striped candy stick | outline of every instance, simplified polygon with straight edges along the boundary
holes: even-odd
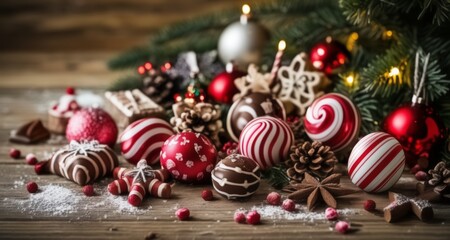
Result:
[[[115,195],[119,195],[124,194],[129,192],[133,182],[133,177],[129,176],[130,177],[124,177],[115,180],[109,184],[108,185],[108,190],[111,194]]]
[[[153,170],[155,177],[156,178],[161,181],[164,182],[168,181],[170,178],[170,174],[168,170],[166,169],[159,169],[157,170]],[[132,169],[125,168],[121,167],[116,167],[113,171],[113,175],[114,179],[119,179],[124,177],[128,172],[132,171]]]
[[[146,188],[148,192],[149,192],[151,196],[161,198],[166,198],[164,199],[170,198],[171,194],[171,185],[167,183],[165,183],[155,178],[156,179],[151,179],[149,182],[147,179],[146,184]]]

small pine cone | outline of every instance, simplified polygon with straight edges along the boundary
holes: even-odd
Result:
[[[287,122],[292,131],[293,131],[295,140],[295,145],[298,145],[303,143],[306,141],[303,139],[307,139],[307,137],[306,133],[304,129],[303,120],[301,117],[296,116],[292,116],[287,118]]]
[[[178,132],[182,132],[186,130],[190,130],[196,132],[201,133],[209,137],[213,141],[216,146],[220,147],[219,132],[223,131],[222,121],[220,117],[221,115],[220,107],[218,105],[214,106],[209,103],[205,103],[201,102],[196,104],[191,108],[184,104],[175,104],[173,108],[174,108],[174,116],[170,121],[174,128]]]
[[[433,187],[435,192],[441,195],[445,195],[449,193],[450,193],[450,167],[446,165],[446,164],[443,160],[436,165],[434,169],[429,170],[429,173],[431,178],[432,179],[428,180],[428,184]]]
[[[330,175],[333,172],[335,164],[337,163],[337,159],[332,151],[331,151],[329,146],[323,146],[321,142],[315,141],[312,144],[308,141],[303,142],[303,143],[292,146],[291,149],[290,159],[286,160],[285,164],[287,167],[287,174],[291,179],[293,181],[301,182],[304,177],[304,173],[307,172],[312,175],[320,179],[323,179]]]
[[[172,96],[175,90],[175,85],[174,83],[175,79],[171,78],[168,74],[160,71],[152,69],[145,74],[142,79],[143,83],[143,92],[150,98],[157,103],[161,105],[165,105],[165,103],[171,103]]]

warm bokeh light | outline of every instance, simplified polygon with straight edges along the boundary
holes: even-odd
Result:
[[[138,69],[137,68],[139,74],[143,75],[146,71],[144,66],[139,66]]]
[[[242,7],[242,13],[246,15],[250,14],[251,9],[249,5],[248,4],[244,4]]]
[[[346,77],[346,81],[348,85],[352,85],[354,81],[354,79],[353,75],[350,75]]]
[[[147,62],[144,64],[144,68],[147,70],[151,70],[153,66],[152,65],[150,62]]]
[[[285,50],[286,46],[286,42],[284,40],[280,40],[282,41],[279,41],[278,48],[279,51],[281,51]]]
[[[351,39],[355,41],[358,40],[359,36],[358,33],[354,32],[353,32],[350,36]]]
[[[390,78],[391,77],[396,76],[400,74],[400,72],[399,68],[395,67],[391,68],[391,69],[389,73]]]

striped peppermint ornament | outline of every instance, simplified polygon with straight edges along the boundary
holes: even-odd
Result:
[[[290,148],[294,141],[294,135],[287,123],[280,119],[268,116],[262,116],[254,119],[247,124],[240,135],[239,144],[240,150],[243,155],[257,162],[261,169],[268,169],[284,160],[288,157]]]
[[[121,151],[125,159],[132,164],[136,165],[139,160],[146,159],[149,165],[153,165],[159,162],[159,156],[162,145],[168,138],[174,134],[174,132],[170,124],[163,120],[158,118],[145,118],[132,123],[124,131],[120,137]]]
[[[305,131],[309,137],[313,140],[319,141],[326,145],[330,146],[333,151],[338,152],[347,148],[355,141],[358,136],[361,123],[361,119],[357,110],[351,100],[341,94],[333,93],[329,93],[315,100],[307,111],[304,120]]]
[[[352,151],[348,161],[348,173],[353,183],[362,189],[367,192],[382,192],[387,190],[393,186],[399,179],[405,167],[405,155],[401,145],[395,138],[388,134],[383,132],[376,132],[367,135],[360,140],[355,146]]]

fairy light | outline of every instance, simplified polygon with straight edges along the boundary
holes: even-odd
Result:
[[[152,65],[150,62],[147,62],[144,64],[144,68],[147,70],[151,70],[153,66]]]
[[[354,89],[355,85],[356,87],[357,85],[358,74],[352,72],[348,74],[344,79],[344,85],[346,85],[350,90]]]
[[[144,66],[139,66],[137,70],[140,75],[141,75],[145,74],[146,70]]]
[[[398,67],[392,67],[389,73],[389,76],[392,77],[398,76],[400,73],[400,71]]]
[[[352,51],[354,48],[356,42],[359,38],[359,34],[355,32],[352,32],[349,37],[347,41],[346,46],[349,51]]]
[[[350,75],[346,77],[346,81],[348,85],[353,85],[354,79],[355,78],[351,75]]]

